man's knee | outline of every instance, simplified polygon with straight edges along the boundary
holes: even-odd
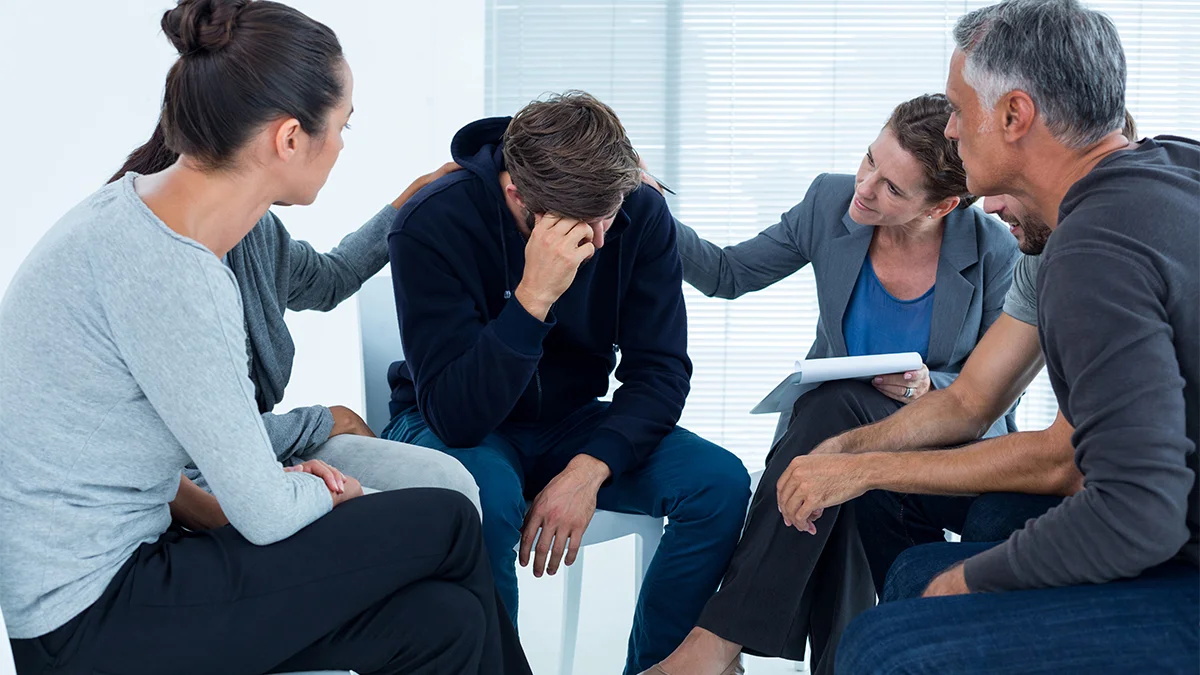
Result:
[[[888,572],[882,595],[880,600],[884,603],[920,597],[933,579],[947,568],[962,559],[960,544],[946,543],[935,543],[916,546],[905,550],[898,556]]]
[[[479,509],[483,516],[484,535],[490,547],[497,546],[511,548],[519,538],[526,505],[520,480],[505,463],[484,460],[468,461],[461,465],[466,475],[462,480],[469,480],[476,488],[476,497]]]
[[[985,493],[976,498],[970,506],[961,534],[963,542],[990,542],[1006,540],[1012,533],[1024,527],[1028,520],[1037,518],[1061,502],[1062,498],[1057,496],[1037,495],[1014,493]]]
[[[684,475],[679,477],[685,500],[695,504],[697,509],[706,515],[728,523],[731,528],[740,531],[750,497],[750,478],[743,462],[730,452],[693,434],[689,440],[694,446],[691,450],[695,460],[690,463]]]

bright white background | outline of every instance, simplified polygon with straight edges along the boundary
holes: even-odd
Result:
[[[455,0],[296,0],[292,3],[337,31],[356,75],[355,118],[341,160],[315,206],[278,210],[292,234],[326,250],[403,190],[410,180],[447,160],[450,136],[464,123],[488,113],[506,114],[542,91],[584,86],[616,106],[651,163],[683,194],[671,206],[707,236],[726,244],[751,235],[796,201],[818,171],[852,171],[860,151],[899,99],[942,88],[949,25],[977,0],[746,2],[655,0],[627,1]],[[64,211],[101,185],[153,128],[166,72],[175,55],[157,25],[170,0],[27,2],[1,0],[0,10],[0,127],[6,131],[0,165],[0,294],[31,247]],[[750,464],[760,463],[773,422],[742,414],[786,366],[807,349],[815,317],[810,275],[800,274],[759,298],[727,304],[688,292],[697,372],[687,423],[737,451]],[[1193,0],[1100,1],[1092,4],[1115,14],[1131,61],[1130,105],[1148,133],[1200,134],[1200,51],[1194,38],[1200,23]],[[289,315],[298,350],[294,375],[284,407],[317,403],[361,406],[361,378],[354,302],[332,312]],[[589,550],[576,674],[596,675],[620,672],[632,608],[632,546],[624,540]],[[521,633],[537,674],[555,672],[562,583],[523,577]],[[680,128],[663,123],[655,93],[669,90],[664,49],[684,54],[677,80]],[[1043,390],[1034,396],[1023,424],[1036,424],[1052,417],[1053,403]],[[668,21],[682,22],[681,45],[663,44],[661,28]],[[786,672],[783,664],[754,662],[750,673]],[[1171,36],[1182,26],[1189,39]],[[665,149],[682,148],[673,160]]]

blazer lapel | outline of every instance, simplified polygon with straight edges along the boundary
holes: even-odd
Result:
[[[966,211],[959,209],[947,216],[938,265],[931,322],[928,361],[932,371],[951,363],[976,287],[960,273],[978,262],[978,247],[974,221]],[[971,336],[973,343],[976,336]]]
[[[817,281],[818,288],[824,291],[825,301],[821,303],[821,314],[829,319],[826,328],[831,338],[834,355],[847,355],[847,349],[842,327],[844,316],[856,282],[866,258],[874,228],[861,225],[852,220],[847,213],[843,215],[844,233],[830,241],[827,255],[823,258]]]

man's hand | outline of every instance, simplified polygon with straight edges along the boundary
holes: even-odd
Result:
[[[923,364],[919,370],[885,375],[875,377],[872,382],[876,389],[890,398],[904,404],[914,401],[930,391],[931,385],[928,367]],[[904,395],[911,390],[911,396]]]
[[[358,414],[343,406],[333,406],[329,408],[333,417],[334,423],[330,438],[345,434],[373,437],[375,435]]]
[[[963,562],[959,562],[941,573],[933,579],[923,593],[922,597],[936,597],[969,594],[971,590],[966,586]]]
[[[810,454],[795,457],[777,482],[778,506],[786,525],[811,534],[816,534],[815,521],[822,515],[825,508],[841,505],[861,495],[869,489],[862,468],[864,461],[869,461],[870,455],[825,454],[814,456]]]
[[[596,252],[592,242],[594,230],[587,224],[575,219],[552,215],[543,215],[537,219],[525,248],[525,268],[523,277],[515,292],[516,297],[526,311],[543,322],[551,307],[573,282],[579,267]]]
[[[534,576],[540,578],[544,570],[555,575],[566,551],[565,565],[571,565],[575,561],[581,540],[595,512],[597,494],[600,487],[612,473],[604,462],[587,455],[578,455],[546,487],[535,499],[525,518],[519,555],[520,565],[529,566],[530,554],[536,539],[536,555],[533,566]]]
[[[399,210],[408,200],[420,190],[431,183],[450,173],[460,170],[462,167],[453,162],[448,162],[433,172],[419,177],[415,180],[405,189],[403,193],[392,202],[392,207]]]

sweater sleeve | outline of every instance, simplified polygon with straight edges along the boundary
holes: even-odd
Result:
[[[639,248],[630,285],[621,298],[619,341],[622,356],[615,375],[621,384],[613,393],[612,400],[593,436],[580,452],[604,461],[610,467],[614,481],[627,470],[641,462],[675,427],[689,392],[692,364],[687,354],[687,320],[682,288],[682,270],[671,216],[663,201],[657,222],[647,222],[643,241]]]
[[[752,238],[735,245],[721,247],[701,238],[692,228],[674,219],[679,252],[683,262],[683,279],[707,296],[731,299],[768,287],[801,269],[811,261],[814,207],[824,175],[815,180],[801,203],[782,215],[781,220]]]
[[[317,405],[293,409],[283,414],[269,413],[262,414],[262,419],[278,460],[282,462],[328,441],[333,430],[334,420],[328,407]]]
[[[245,369],[245,340],[240,299],[231,272],[209,253],[185,249],[170,259],[139,266],[100,265],[94,268],[99,294],[115,342],[127,366],[149,403],[203,474],[233,526],[252,543],[262,546],[284,539],[329,511],[333,502],[322,480],[309,474],[283,472],[255,404],[254,389]]]
[[[1188,539],[1187,509],[1194,478],[1185,458],[1195,449],[1187,436],[1183,380],[1172,340],[1173,331],[1161,299],[1165,287],[1149,265],[1129,253],[1082,243],[1047,251],[1039,277],[1039,315],[1047,366],[1058,379],[1069,384],[1068,403],[1062,409],[1076,430],[1073,437],[1077,463],[1085,477],[1084,489],[1010,537],[1005,543],[967,560],[964,572],[967,584],[974,591],[1001,591],[1105,582],[1134,576],[1175,556]]]
[[[336,248],[326,253],[318,253],[309,243],[291,238],[276,217],[275,221],[286,244],[289,260],[289,282],[287,308],[294,311],[310,310],[329,311],[358,291],[362,284],[380,271],[388,261],[387,235],[397,212],[391,205],[387,205],[358,230],[345,236]]]

